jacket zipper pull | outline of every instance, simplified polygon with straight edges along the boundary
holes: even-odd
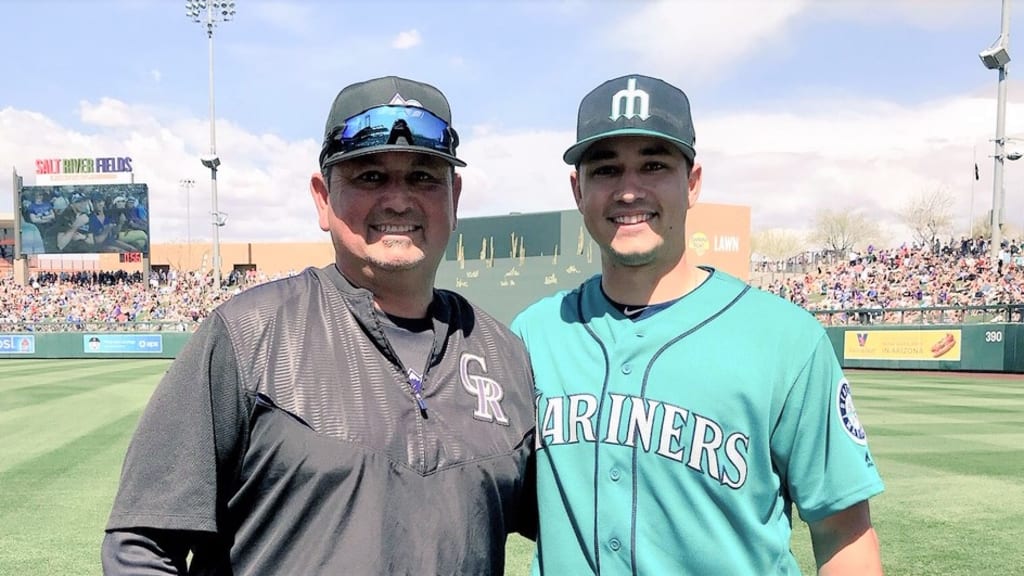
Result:
[[[409,382],[413,392],[414,397],[421,412],[425,414],[427,410],[425,400],[422,394],[422,378],[414,371],[410,369],[408,374]]]

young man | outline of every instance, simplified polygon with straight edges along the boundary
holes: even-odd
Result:
[[[348,86],[337,95],[328,118],[318,171],[309,186],[322,230],[329,232],[337,254],[335,264],[246,290],[218,308],[191,339],[156,390],[129,448],[103,549],[104,567],[108,573],[184,573],[187,552],[193,554],[188,574],[501,574],[506,536],[516,530],[532,537],[535,527],[533,489],[533,387],[525,351],[517,338],[497,321],[456,294],[433,288],[435,274],[455,224],[461,185],[456,135],[446,97],[431,85],[388,76]]]
[[[563,156],[575,169],[569,177],[575,199],[590,234],[601,248],[602,272],[576,289],[541,300],[517,317],[512,328],[524,339],[532,362],[537,393],[537,467],[540,522],[534,570],[547,574],[798,574],[798,566],[790,550],[792,504],[810,525],[815,555],[821,574],[875,574],[881,571],[878,542],[869,517],[868,498],[883,490],[852,402],[849,389],[826,333],[810,314],[774,296],[753,289],[721,271],[694,266],[686,251],[685,217],[700,195],[702,167],[695,163],[694,133],[687,96],[677,88],[654,77],[631,75],[605,82],[587,95],[579,106],[578,141]]]

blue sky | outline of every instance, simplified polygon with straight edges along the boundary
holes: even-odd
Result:
[[[431,82],[449,95],[467,162],[462,216],[572,208],[561,152],[572,142],[578,99],[603,80],[633,72],[662,77],[689,92],[695,116],[698,156],[705,164],[704,201],[751,204],[755,228],[807,228],[810,211],[825,206],[856,206],[893,223],[900,203],[925,190],[946,186],[955,191],[963,219],[987,209],[991,196],[991,139],[994,128],[996,75],[982,66],[976,54],[999,36],[1000,0],[730,0],[486,2],[469,1],[269,2],[237,0],[237,18],[215,30],[218,153],[224,161],[220,175],[220,208],[231,216],[221,235],[225,240],[321,239],[307,191],[328,106],[339,89],[349,83],[391,73]],[[209,181],[197,158],[208,149],[208,63],[205,31],[185,17],[183,0],[84,1],[8,0],[0,2],[7,25],[0,41],[0,165],[13,166],[32,184],[35,157],[133,156],[137,178],[150,184],[156,242],[179,239],[186,218],[201,238]],[[1008,222],[1024,225],[1023,176],[1010,164],[1006,171]],[[1020,90],[1011,82],[1008,133],[1024,135]],[[197,180],[187,213],[182,204],[181,177]],[[0,178],[0,212],[11,211],[9,177]],[[971,177],[976,148],[983,178],[975,184]]]

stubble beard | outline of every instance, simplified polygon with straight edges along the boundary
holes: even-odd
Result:
[[[612,261],[618,265],[628,267],[637,267],[649,265],[656,261],[657,257],[657,250],[653,249],[640,252],[620,252],[610,247],[607,252]]]
[[[626,245],[617,247],[614,238],[605,251],[614,264],[627,267],[635,267],[646,266],[656,262],[662,250],[664,244],[660,239],[652,245],[639,238],[618,239]],[[646,245],[633,245],[638,240]]]
[[[410,270],[420,265],[425,259],[425,254],[420,250],[410,250],[417,248],[410,240],[402,239],[385,239],[380,241],[383,254],[368,254],[367,260],[370,265],[381,270],[391,272]],[[391,253],[401,251],[400,253]]]

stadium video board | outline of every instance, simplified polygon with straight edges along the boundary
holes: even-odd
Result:
[[[22,186],[19,204],[21,215],[21,247],[24,255],[43,254],[89,254],[111,252],[150,254],[150,223],[148,186],[144,184],[104,184],[89,185]]]

